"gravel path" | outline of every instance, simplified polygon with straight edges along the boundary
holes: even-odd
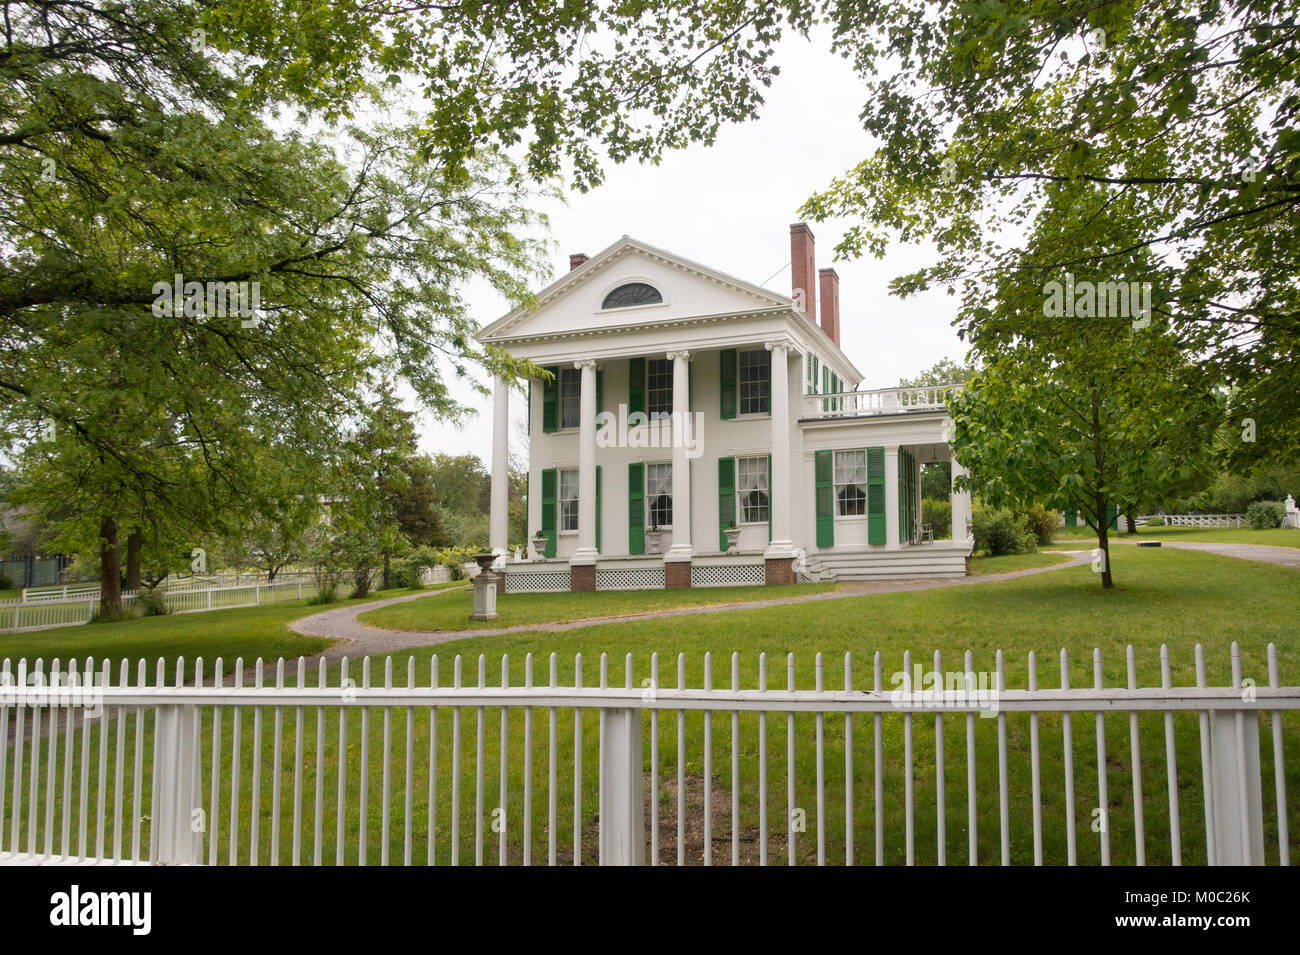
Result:
[[[627,621],[692,615],[848,598],[878,593],[913,591],[988,583],[1057,570],[1091,562],[1091,552],[1053,552],[1067,554],[1070,559],[1062,563],[999,574],[958,578],[896,580],[849,583],[832,592],[771,599],[653,611],[625,615],[597,617],[574,621],[448,631],[395,630],[368,626],[357,619],[358,615],[377,608],[419,599],[437,599],[442,593],[463,592],[458,589],[374,601],[327,611],[299,619],[289,624],[291,629],[301,634],[338,640],[322,655],[331,662],[346,656],[376,655],[470,638],[529,632],[558,632]]]
[[[1161,540],[1162,546],[1180,549],[1196,550],[1243,559],[1300,569],[1300,548],[1250,544],[1194,542],[1184,542]],[[1141,542],[1129,539],[1119,543],[1135,544]]]

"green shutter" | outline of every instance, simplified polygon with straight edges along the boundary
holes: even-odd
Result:
[[[816,543],[819,548],[828,548],[834,546],[834,499],[833,476],[833,452],[829,450],[817,450],[814,455],[815,463],[816,536]]]
[[[544,382],[542,409],[542,429],[544,433],[553,433],[558,430],[559,382],[560,370],[558,366],[544,369],[551,375],[551,379]]]
[[[644,502],[644,464],[631,462],[628,466],[628,498],[629,554],[645,554],[644,524],[645,513]]]
[[[735,457],[725,457],[718,460],[719,543],[721,552],[728,550],[728,543],[725,531],[729,526],[737,521],[736,506],[735,477]]]
[[[631,358],[629,362],[629,385],[628,410],[629,414],[640,412],[645,413],[646,360],[642,358]]]
[[[737,366],[738,362],[736,349],[725,349],[720,352],[720,419],[735,419],[737,415]]]
[[[531,469],[525,473],[525,493],[524,497],[525,523],[525,546],[532,536],[533,530],[529,522],[530,518],[531,498],[530,494],[531,476]]]
[[[867,491],[868,541],[869,545],[885,545],[887,540],[886,521],[886,501],[884,447],[867,448]]]
[[[595,496],[596,506],[595,510],[596,550],[601,552],[601,502],[602,468],[598,465],[596,468],[596,489]]]
[[[811,383],[811,393],[815,394],[818,393],[817,384],[818,386],[820,363],[819,358],[815,355],[812,360]]]
[[[768,536],[769,544],[772,539],[772,517],[774,505],[774,490],[772,464],[772,457],[770,453],[767,458],[768,485],[769,505],[768,509],[769,513],[768,522]]]
[[[1078,513],[1077,509],[1073,507],[1070,507],[1065,510],[1064,514],[1065,524],[1070,527],[1078,527]]]
[[[1106,516],[1108,530],[1117,530],[1118,508],[1113,505],[1107,507]]]
[[[603,369],[596,369],[596,410],[598,414],[603,409]]]
[[[533,384],[530,378],[528,385],[526,411],[526,431],[531,436],[531,412],[532,404]]]
[[[557,510],[558,474],[556,469],[551,468],[542,470],[541,528],[546,537],[546,543],[544,549],[544,557],[555,557],[557,540]]]

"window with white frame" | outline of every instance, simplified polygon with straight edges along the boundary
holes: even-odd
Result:
[[[866,449],[858,450],[836,451],[834,457],[834,487],[836,502],[836,515],[841,516],[858,516],[865,515],[867,490],[866,477]]]
[[[646,487],[647,525],[651,527],[670,527],[673,521],[672,508],[672,463],[651,463],[646,465]]]
[[[768,473],[768,460],[766,456],[742,458],[736,458],[737,474],[737,493],[739,501],[739,510],[742,522],[747,523],[767,522],[769,518]]]
[[[563,368],[560,372],[560,399],[561,405],[560,428],[580,428],[581,414],[581,370],[573,368]]]
[[[765,348],[747,351],[741,351],[738,357],[739,414],[770,414],[770,353]]]
[[[559,470],[559,486],[558,495],[559,517],[559,530],[564,531],[577,531],[579,524],[579,509],[578,505],[579,489],[579,473],[577,469]]]
[[[671,414],[673,407],[673,361],[666,359],[648,359],[647,364],[647,376],[646,409],[649,415]]]

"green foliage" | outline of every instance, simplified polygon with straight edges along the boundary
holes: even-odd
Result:
[[[922,522],[931,524],[935,539],[945,539],[951,537],[951,518],[952,514],[951,501],[947,499],[940,500],[922,497]]]
[[[942,461],[923,464],[921,470],[921,482],[922,500],[929,499],[937,501],[950,501],[952,488],[951,467],[951,461]]]
[[[135,602],[136,607],[140,616],[160,616],[170,613],[164,594],[153,588],[147,588],[140,592]]]
[[[1057,512],[1048,510],[1039,504],[1035,503],[1026,508],[1020,508],[1015,511],[1017,519],[1023,521],[1026,527],[1035,536],[1037,545],[1045,545],[1050,544],[1060,523],[1060,516]]]
[[[1026,519],[1007,508],[995,508],[984,505],[975,505],[972,516],[972,531],[975,539],[974,550],[977,555],[994,557],[1006,555],[1031,553],[1035,551],[1037,542],[1034,532],[1029,529]]]
[[[833,42],[865,79],[861,121],[877,150],[807,203],[803,213],[819,220],[855,219],[837,248],[839,255],[882,254],[890,242],[934,242],[936,259],[890,283],[900,297],[941,286],[960,296],[959,331],[984,357],[1060,321],[1043,313],[1045,285],[1070,273],[1082,280],[1151,283],[1154,323],[1168,324],[1183,355],[1233,386],[1230,420],[1258,422],[1258,441],[1236,441],[1230,452],[1241,459],[1274,460],[1300,443],[1300,365],[1294,358],[1300,335],[1300,136],[1296,124],[1299,39],[1292,8],[1266,0],[1181,4],[1163,3],[934,4],[926,0],[883,0],[858,5],[831,1]],[[1125,334],[1128,316],[1093,317],[1089,323],[1098,341]]]
[[[1145,527],[1161,527],[1165,526],[1166,521],[1162,518],[1157,516],[1149,519],[1146,523]]]
[[[1285,506],[1282,502],[1274,501],[1257,501],[1250,504],[1246,512],[1249,525],[1252,529],[1268,529],[1281,527],[1285,519]]]
[[[958,363],[948,358],[944,358],[928,369],[911,378],[905,377],[900,380],[899,387],[904,388],[953,384],[963,384],[973,378],[978,371],[978,364]]]

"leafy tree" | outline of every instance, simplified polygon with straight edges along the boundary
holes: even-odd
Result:
[[[958,363],[948,358],[944,358],[915,377],[900,379],[899,388],[905,388],[964,383],[974,377],[978,370],[978,365],[972,364]]]
[[[1053,321],[1038,306],[1011,312],[994,308],[989,292],[1021,277],[1038,290],[1069,272],[1082,279],[1151,282],[1156,315],[1166,318],[1185,355],[1233,386],[1231,417],[1256,421],[1259,439],[1233,448],[1238,460],[1273,460],[1300,445],[1293,423],[1300,415],[1300,148],[1299,31],[1294,7],[1265,0],[1195,0],[1185,3],[1003,2],[935,5],[924,0],[872,0],[866,3],[831,3],[835,45],[865,77],[863,127],[880,141],[879,149],[808,202],[804,213],[814,218],[851,217],[856,221],[837,248],[840,255],[881,254],[891,240],[934,243],[934,262],[894,280],[890,289],[899,296],[942,285],[961,295],[957,326],[982,355],[992,358],[1007,341]],[[1093,228],[1099,189],[1113,205],[1138,211],[1120,218],[1109,242],[1080,243]]]
[[[475,325],[459,290],[476,277],[518,302],[541,267],[542,245],[518,236],[537,220],[527,207],[534,192],[511,162],[484,148],[452,167],[431,159],[419,130],[379,122],[337,125],[328,140],[272,130],[257,110],[294,101],[293,82],[247,85],[248,50],[202,41],[205,18],[244,17],[260,4],[159,2],[99,5],[46,0],[8,3],[0,66],[0,428],[5,439],[32,452],[28,502],[39,511],[75,506],[75,537],[103,548],[103,615],[117,614],[121,540],[146,521],[190,527],[210,536],[227,510],[271,512],[253,463],[260,448],[294,460],[327,461],[340,441],[321,421],[340,421],[363,393],[367,368],[380,368],[410,385],[423,405],[453,420],[469,410],[451,397],[445,374],[468,375],[471,363],[512,376],[524,366],[473,343]],[[175,310],[157,288],[177,276],[210,287],[257,282],[262,306],[256,315],[229,314],[200,297]],[[300,11],[291,3],[274,13],[292,21]]]
[[[1097,535],[1103,588],[1113,587],[1109,550],[1108,519],[1112,506],[1123,512],[1139,509],[1187,482],[1208,457],[1207,431],[1221,415],[1216,393],[1198,369],[1179,361],[1178,347],[1167,335],[1146,331],[1124,341],[1054,353],[1045,347],[1025,345],[994,360],[951,402],[954,451],[972,473],[967,484],[991,507],[1040,505],[1060,511],[1074,508]]]

